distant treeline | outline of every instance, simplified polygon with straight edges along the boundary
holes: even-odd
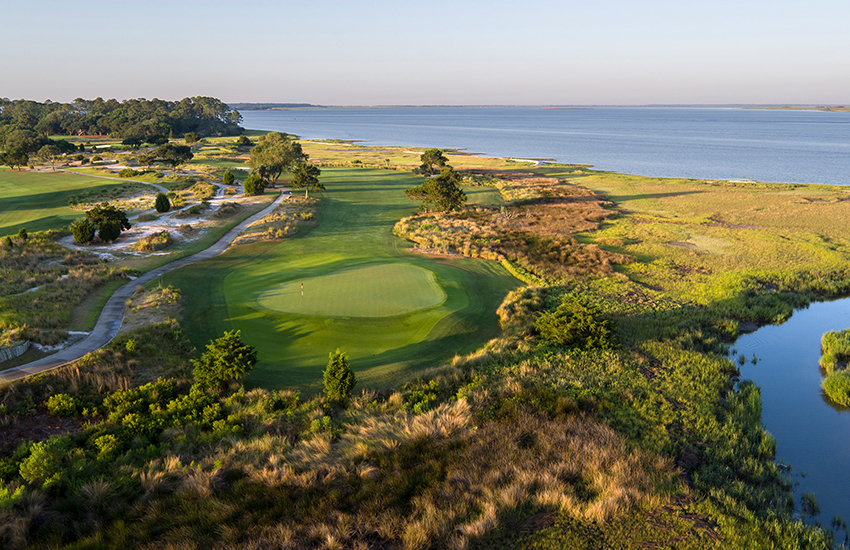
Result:
[[[241,115],[219,99],[199,96],[175,101],[131,99],[120,102],[114,99],[104,100],[100,98],[89,100],[79,98],[70,103],[46,102],[0,98],[0,150],[6,150],[31,142],[43,141],[48,135],[103,136],[107,135],[124,139],[137,138],[144,140],[154,137],[179,137],[191,131],[203,136],[238,135],[244,131],[239,125],[242,119]],[[6,143],[13,135],[15,143]]]
[[[252,110],[265,110],[286,109],[309,108],[320,108],[323,106],[304,103],[235,103],[230,105],[230,107],[235,110],[247,111]]]

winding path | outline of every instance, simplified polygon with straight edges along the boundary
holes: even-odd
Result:
[[[279,204],[290,197],[291,193],[284,190],[269,206],[238,224],[220,239],[205,250],[152,270],[120,287],[107,301],[95,326],[89,336],[77,343],[57,353],[29,363],[0,372],[0,383],[19,379],[62,366],[104,346],[114,338],[123,321],[126,301],[133,295],[137,286],[142,286],[163,274],[195,262],[211,258],[224,252],[245,228],[272,212]]]

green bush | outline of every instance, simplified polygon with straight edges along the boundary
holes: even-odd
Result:
[[[64,393],[54,395],[49,398],[46,404],[49,411],[53,415],[62,417],[73,416],[76,414],[79,408],[79,403],[72,397]]]
[[[80,244],[86,244],[91,242],[94,238],[96,229],[94,225],[88,218],[80,218],[71,223],[70,228],[76,242]]]
[[[230,170],[226,170],[223,175],[222,180],[224,185],[233,185],[235,180],[235,178],[233,174]]]
[[[161,213],[168,212],[171,208],[171,203],[167,195],[161,192],[156,195],[155,204],[155,208],[157,212]]]
[[[33,486],[46,488],[59,482],[65,477],[66,471],[64,460],[71,446],[69,440],[64,437],[56,437],[33,444],[28,457],[22,461],[19,472],[22,478]]]
[[[11,237],[7,235],[4,239],[4,246],[7,247],[12,247],[13,245],[13,243]]]
[[[240,380],[243,375],[251,370],[257,361],[257,352],[253,347],[242,343],[239,331],[230,331],[214,341],[207,344],[207,351],[197,360],[192,360],[195,382],[199,387],[216,390],[223,390],[229,383]]]
[[[252,196],[263,194],[265,189],[265,183],[261,177],[255,173],[251,173],[246,179],[244,183],[244,194]]]
[[[349,398],[356,383],[356,377],[348,362],[347,356],[338,349],[334,352],[330,353],[327,367],[323,374],[324,386],[324,390],[325,394],[330,401],[342,402]]]
[[[822,387],[826,394],[835,402],[846,407],[850,407],[850,372],[842,370],[837,370],[826,376],[822,383]]]
[[[136,171],[130,168],[123,168],[118,172],[119,177],[123,178],[127,178],[135,176],[137,173]]]
[[[115,240],[120,236],[121,230],[121,225],[119,221],[115,220],[106,220],[100,223],[98,231],[98,235],[100,239],[107,242],[111,242]]]
[[[95,439],[94,443],[98,450],[98,454],[97,459],[101,461],[113,461],[120,453],[121,449],[121,445],[117,437],[112,434],[106,434]]]
[[[28,234],[26,229],[22,227],[17,233],[17,237],[23,241],[27,241],[28,239]]]
[[[565,296],[562,302],[554,312],[542,312],[535,321],[534,325],[539,334],[549,343],[559,346],[568,347],[609,349],[613,348],[613,337],[607,320],[603,319],[597,308],[576,296]]]

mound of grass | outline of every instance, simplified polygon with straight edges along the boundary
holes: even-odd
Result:
[[[839,404],[845,407],[850,407],[850,372],[844,370],[839,371],[835,371],[826,376],[822,382],[822,388],[830,399]]]
[[[828,332],[823,335],[821,342],[822,355],[820,361],[820,367],[824,370],[827,375],[832,374],[835,369],[841,365],[846,365],[850,357],[850,328],[845,330],[833,332]]]

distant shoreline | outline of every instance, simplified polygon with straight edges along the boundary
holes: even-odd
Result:
[[[535,108],[543,110],[578,110],[600,108],[698,108],[776,110],[811,110],[841,112],[850,112],[850,106],[838,105],[794,105],[772,104],[663,104],[629,105],[520,105],[513,104],[495,105],[326,105],[283,103],[229,103],[229,107],[238,111],[277,111],[300,110],[329,109],[402,109],[437,108]]]

